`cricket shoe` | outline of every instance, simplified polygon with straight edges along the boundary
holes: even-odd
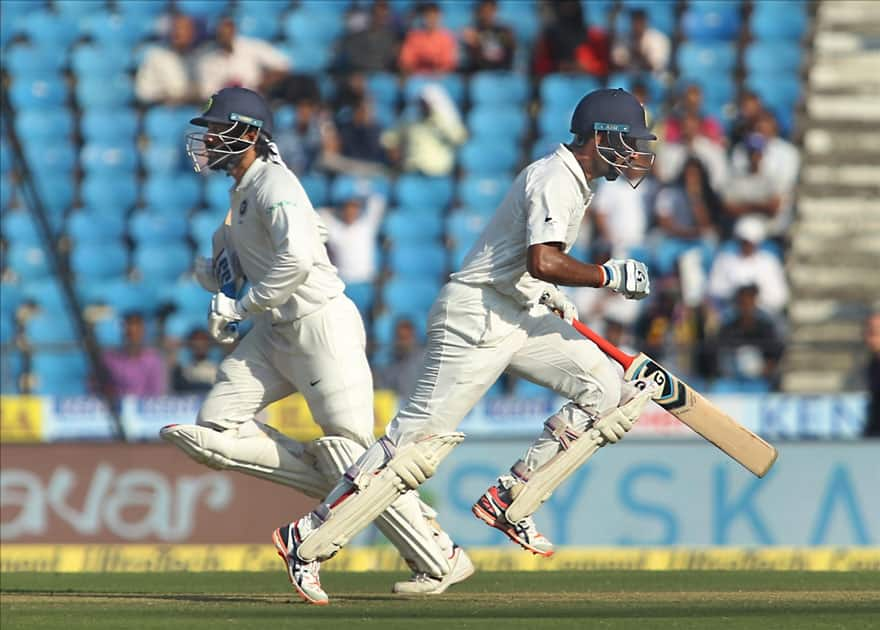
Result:
[[[273,532],[273,542],[280,557],[284,560],[290,582],[303,600],[309,603],[317,605],[326,605],[330,602],[327,593],[322,589],[319,575],[320,563],[316,561],[306,563],[299,559],[296,552],[297,548],[301,542],[297,523],[291,523],[277,529]]]
[[[514,524],[509,522],[505,516],[505,512],[511,501],[509,490],[497,486],[493,486],[487,490],[473,506],[472,511],[475,516],[490,526],[500,530],[512,540],[527,550],[537,555],[548,557],[552,556],[554,551],[552,542],[539,532],[532,518],[528,517],[521,520]]]
[[[473,575],[475,569],[472,562],[463,549],[455,544],[449,564],[449,571],[440,579],[423,572],[414,572],[409,580],[395,583],[391,591],[396,594],[440,594],[446,591],[450,586],[462,582]]]

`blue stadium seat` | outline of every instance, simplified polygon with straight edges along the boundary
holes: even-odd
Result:
[[[473,24],[474,14],[473,3],[465,1],[457,1],[459,2],[445,3],[442,4],[443,15],[442,20],[444,27],[456,33]]]
[[[473,107],[467,115],[467,124],[472,136],[491,138],[505,137],[520,140],[528,129],[528,116],[523,109],[513,106],[506,107],[489,105]]]
[[[684,34],[688,40],[701,42],[732,41],[738,36],[741,27],[740,8],[739,3],[721,2],[693,2],[682,16],[681,23]]]
[[[15,333],[15,321],[11,315],[4,312],[0,314],[0,344],[4,345],[3,354],[5,354],[6,350],[5,346],[13,340]]]
[[[40,232],[38,226],[29,212],[21,210],[5,212],[0,223],[0,228],[4,237],[8,243],[13,243],[30,246],[35,245],[39,246],[42,241],[42,237]]]
[[[587,23],[599,26],[607,30],[610,25],[610,15],[616,4],[616,0],[581,0],[582,12]]]
[[[151,142],[141,155],[143,165],[149,175],[178,173],[186,171],[191,172],[192,164],[184,149],[184,144],[181,140],[175,143],[167,142]]]
[[[174,306],[175,312],[206,317],[209,307],[211,295],[194,280],[190,278],[181,278],[176,282],[159,287],[157,301],[161,304],[170,304]]]
[[[197,253],[202,256],[210,257],[212,254],[212,240],[213,234],[225,217],[226,211],[218,212],[214,210],[212,210],[195,213],[190,219],[190,235],[197,245]]]
[[[117,316],[132,311],[138,311],[148,315],[153,315],[161,305],[156,298],[158,288],[155,284],[147,282],[130,281],[123,277],[106,279],[84,279],[77,282],[77,292],[80,300],[85,304],[101,304],[111,307]]]
[[[21,24],[23,30],[27,35],[31,42],[41,46],[46,45],[53,46],[65,51],[80,35],[79,30],[72,26],[71,22],[63,16],[44,10],[30,13],[25,16]]]
[[[106,110],[96,109],[86,111],[80,118],[80,129],[86,143],[107,144],[113,144],[122,141],[134,142],[138,132],[139,123],[135,112],[128,108]]]
[[[458,210],[450,215],[446,220],[446,236],[459,248],[469,248],[479,237],[485,227],[488,223],[489,217],[484,213],[471,212],[467,210]]]
[[[396,183],[394,194],[399,205],[408,209],[413,208],[441,210],[447,206],[452,201],[454,189],[452,179],[447,177],[432,177],[410,174],[406,174],[399,177]]]
[[[602,87],[597,78],[585,75],[554,73],[544,77],[539,88],[542,106],[547,107],[552,107],[556,106],[572,110],[586,93]]]
[[[475,211],[485,213],[491,213],[503,199],[513,178],[504,176],[490,177],[467,176],[463,179],[459,187],[459,197],[463,206]]]
[[[0,139],[0,175],[5,175],[12,171],[12,155],[11,150],[5,138],[5,133]]]
[[[283,105],[274,109],[273,114],[273,123],[276,136],[280,130],[289,130],[294,127],[296,119],[296,108],[292,105]]]
[[[230,206],[230,180],[225,177],[220,173],[211,173],[207,178],[205,190],[205,201],[208,207],[225,215]]]
[[[189,120],[198,115],[199,109],[191,107],[160,106],[152,106],[144,115],[144,132],[148,139],[165,143],[174,144],[184,142],[184,135],[188,129],[197,129],[189,125]]]
[[[300,182],[309,198],[313,207],[318,208],[326,205],[329,201],[329,184],[326,177],[321,174],[307,174],[299,177]]]
[[[104,142],[94,142],[83,145],[80,154],[80,162],[86,173],[106,173],[110,174],[134,172],[137,165],[137,157],[138,153],[136,144],[133,138],[125,139],[120,138]]]
[[[0,281],[0,313],[6,315],[13,316],[19,307],[26,298],[23,288],[23,282]]]
[[[126,247],[119,241],[106,241],[100,244],[91,243],[85,244],[77,243],[72,250],[70,258],[70,268],[76,274],[78,282],[90,279],[106,279],[123,276],[128,268],[128,253]]]
[[[333,47],[332,40],[328,41],[321,39],[314,39],[310,40],[294,40],[280,46],[279,49],[285,53],[291,64],[295,66],[298,71],[313,74],[320,74],[330,66],[333,60]]]
[[[534,41],[539,32],[541,21],[538,11],[537,3],[528,3],[517,0],[501,0],[498,5],[498,18],[499,22],[506,24],[513,30],[519,42],[527,46]]]
[[[134,100],[134,94],[132,80],[126,74],[118,73],[117,74],[100,77],[86,76],[79,78],[75,89],[77,101],[82,108],[110,108],[126,106]]]
[[[669,36],[673,35],[676,27],[675,10],[675,2],[670,1],[644,0],[622,0],[622,10],[616,18],[615,28],[618,35],[627,35],[630,31],[630,16],[629,11],[636,9],[644,10],[647,14],[649,26],[658,30]]]
[[[211,24],[229,11],[229,2],[226,0],[176,0],[175,6],[181,13],[192,15],[206,21]]]
[[[47,76],[57,76],[66,63],[66,57],[61,49],[51,46],[38,46],[27,43],[12,44],[4,54],[3,62],[7,70],[15,79],[24,80],[32,80]]]
[[[802,84],[796,75],[786,74],[775,75],[771,74],[761,74],[759,75],[749,75],[746,79],[746,86],[757,93],[765,104],[776,112],[791,110],[800,99],[802,92]]]
[[[396,106],[399,96],[399,88],[397,75],[390,73],[373,73],[367,77],[367,90],[372,99],[375,103],[390,107]]]
[[[127,46],[120,43],[112,44],[92,44],[77,46],[71,56],[71,67],[76,74],[81,77],[113,76],[130,68],[133,62],[131,45]]]
[[[137,19],[143,21],[153,21],[168,10],[168,0],[148,0],[150,1],[130,2],[115,2],[115,9],[120,13],[130,19]]]
[[[407,244],[422,243],[437,244],[443,233],[443,222],[442,217],[438,212],[430,210],[406,211],[397,210],[390,213],[385,217],[382,227],[382,234],[394,244]]]
[[[571,119],[575,105],[567,106],[554,105],[544,106],[539,113],[537,123],[538,131],[541,136],[549,136],[554,138],[557,143],[571,136],[570,129]]]
[[[373,284],[369,282],[360,282],[358,283],[346,283],[345,293],[355,304],[363,317],[367,317],[372,310],[375,299],[375,288]]]
[[[14,186],[11,181],[6,181],[4,176],[0,181],[0,211],[6,212],[9,206],[11,206],[13,201],[13,192]]]
[[[60,226],[56,221],[62,218],[64,213],[72,204],[75,190],[72,178],[67,174],[61,174],[57,177],[41,177],[35,181],[40,196],[49,216],[53,229],[57,230]]]
[[[170,240],[174,241],[182,239],[187,235],[189,226],[184,212],[160,214],[149,210],[142,210],[133,214],[129,220],[129,234],[137,245],[159,245]]]
[[[450,251],[450,268],[453,272],[461,269],[467,255],[473,246],[473,242],[469,244],[457,244],[452,247]]]
[[[64,105],[67,99],[67,90],[62,77],[57,75],[29,79],[23,78],[13,80],[10,90],[10,100],[17,111],[45,108],[57,108]]]
[[[433,247],[423,244],[407,245],[400,244],[390,249],[388,253],[388,268],[396,278],[406,278],[432,280],[438,281],[446,269],[446,252],[440,243]]]
[[[160,175],[150,177],[146,182],[143,193],[144,204],[160,210],[164,213],[179,214],[183,215],[186,211],[198,205],[201,198],[201,182],[199,177],[191,173],[185,173],[177,175]]]
[[[718,109],[725,104],[730,103],[734,100],[736,90],[734,80],[732,76],[728,74],[705,74],[707,75],[697,77],[695,76],[685,77],[682,83],[682,88],[687,85],[691,84],[695,84],[699,85],[703,93],[705,108],[713,111]]]
[[[68,137],[73,133],[74,127],[73,118],[68,109],[62,108],[26,110],[18,112],[15,118],[15,128],[20,138],[25,145],[34,142],[42,142],[50,141],[54,143],[58,141],[59,137]]]
[[[56,138],[53,142],[48,139],[25,143],[24,149],[25,157],[32,172],[44,172],[61,173],[70,172],[77,163],[77,155],[73,147],[72,143],[66,142],[61,138]],[[40,178],[41,183],[47,178]]]
[[[522,106],[528,98],[530,89],[528,79],[524,75],[511,72],[502,72],[487,71],[475,73],[470,82],[470,97],[472,102],[477,105]]]
[[[37,305],[44,313],[67,312],[67,299],[57,275],[47,278],[31,279],[21,284],[21,301]]]
[[[120,13],[103,11],[92,14],[86,21],[84,25],[84,30],[93,40],[102,44],[131,48],[142,39],[150,35],[154,22],[130,17]]]
[[[700,77],[712,74],[728,74],[734,69],[736,62],[736,50],[733,44],[718,42],[709,44],[692,42],[685,42],[679,46],[677,53],[677,60],[680,76],[685,77]]]
[[[87,382],[89,371],[89,365],[85,355],[79,351],[47,351],[34,353],[31,360],[31,371],[36,377],[34,393],[39,394],[50,394],[64,396],[79,396],[87,393]]]
[[[443,75],[415,75],[410,77],[406,82],[404,89],[405,100],[409,103],[416,103],[424,86],[431,84],[437,84],[444,88],[454,102],[461,108],[464,102],[465,92],[465,87],[461,75],[455,74],[447,74]]]
[[[81,194],[84,205],[104,212],[111,211],[116,213],[123,214],[138,200],[138,186],[133,173],[118,174],[109,176],[103,173],[98,173],[93,175],[87,175],[81,186]]]
[[[274,40],[279,33],[283,14],[290,4],[287,0],[238,0],[236,12],[236,20],[237,30],[241,35],[270,41]]]
[[[459,153],[459,163],[463,170],[470,175],[497,175],[506,174],[513,170],[519,162],[520,156],[520,150],[515,142],[492,139],[485,139],[481,136],[468,141],[461,149]]]
[[[782,40],[794,43],[802,39],[809,26],[809,18],[807,14],[808,3],[803,1],[762,0],[754,3],[749,22],[751,34],[756,40],[770,42],[778,42]]]
[[[41,312],[28,319],[25,323],[24,328],[25,335],[29,343],[35,345],[64,344],[75,343],[78,339],[73,321],[67,311],[63,310],[59,312]]]
[[[390,189],[390,183],[388,179],[383,177],[370,177],[337,176],[333,182],[331,188],[330,199],[331,203],[336,204],[340,203],[353,197],[364,197],[372,194],[376,194],[388,196]]]
[[[5,255],[5,263],[8,269],[12,270],[21,281],[49,277],[52,272],[47,254],[41,246],[11,243]]]
[[[117,240],[123,238],[126,230],[126,221],[122,213],[103,213],[87,209],[79,209],[68,216],[66,220],[66,232],[70,239],[77,244],[100,243],[109,240]]]
[[[194,329],[206,329],[206,313],[196,314],[188,312],[181,312],[179,313],[174,313],[165,320],[164,327],[164,334],[169,337],[180,339],[185,339]]]
[[[5,394],[15,394],[19,393],[19,380],[24,368],[24,358],[22,353],[14,349],[10,349],[0,353],[0,393]]]
[[[419,279],[394,279],[385,283],[382,288],[382,301],[386,309],[393,314],[394,318],[406,315],[423,320],[434,301],[439,290],[439,282],[432,282],[429,278]]]
[[[174,282],[183,274],[192,268],[192,255],[188,246],[182,241],[178,242],[167,242],[160,245],[153,245],[137,247],[134,253],[134,265],[138,270],[143,281],[147,283],[164,282]]]
[[[667,87],[665,83],[652,74],[633,72],[635,73],[617,72],[610,75],[607,81],[606,87],[611,88],[621,88],[631,92],[634,84],[639,83],[644,84],[647,88],[651,101],[656,102],[663,101],[666,95]]]
[[[794,43],[778,41],[758,41],[751,44],[745,49],[744,64],[748,74],[794,73],[798,72],[802,62],[802,50],[800,46]]]
[[[315,44],[328,46],[343,33],[345,23],[343,17],[346,4],[329,2],[311,3],[302,2],[296,10],[290,12],[284,20],[283,28],[286,39],[292,43],[311,42]]]
[[[106,348],[117,347],[122,345],[124,338],[122,317],[116,316],[107,316],[100,319],[94,323],[93,328],[94,334],[99,345]]]

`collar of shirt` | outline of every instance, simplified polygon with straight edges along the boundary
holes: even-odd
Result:
[[[566,166],[575,176],[581,187],[581,189],[585,196],[591,194],[593,189],[590,182],[588,181],[582,168],[572,153],[564,144],[560,143],[556,148],[555,152],[562,160]]]
[[[269,161],[259,157],[257,157],[244,173],[240,181],[236,184],[234,184],[231,190],[233,192],[239,192],[249,185],[254,178],[265,168],[269,165]]]

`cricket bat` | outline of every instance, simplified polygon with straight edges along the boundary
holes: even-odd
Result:
[[[221,292],[228,297],[237,299],[238,288],[232,262],[227,245],[227,233],[231,224],[231,209],[227,214],[223,224],[215,232],[212,239],[213,262],[212,266]],[[230,322],[225,328],[230,332],[235,332],[238,328],[238,322]]]
[[[624,379],[630,381],[648,377],[660,386],[653,398],[655,402],[751,472],[758,477],[763,477],[776,461],[778,453],[776,448],[738,423],[677,377],[643,353],[633,356],[625,353],[582,323],[574,319],[573,324],[576,330],[595,343],[600,349],[625,369]]]

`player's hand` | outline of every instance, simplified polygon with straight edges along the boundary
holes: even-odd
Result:
[[[213,262],[211,258],[201,256],[197,256],[194,265],[194,273],[199,284],[206,290],[212,293],[217,293],[220,289],[213,267]]]
[[[552,287],[544,292],[541,297],[540,302],[555,312],[565,321],[571,324],[573,320],[578,318],[578,312],[577,308],[564,292],[557,287]]]
[[[610,416],[604,416],[596,421],[593,425],[593,429],[598,430],[608,443],[616,443],[625,436],[625,435],[633,426],[633,421],[625,416],[619,414],[615,414]]]
[[[212,298],[208,321],[208,329],[213,338],[219,342],[226,344],[234,342],[237,338],[238,334],[237,326],[230,326],[233,322],[238,322],[246,317],[246,313],[242,310],[240,303],[222,293],[217,292]]]
[[[611,259],[601,266],[606,276],[604,286],[609,288],[613,291],[623,294],[627,299],[642,299],[650,294],[650,280],[646,264],[634,259]]]
[[[208,317],[208,330],[210,335],[218,342],[225,345],[234,343],[238,338],[238,326],[233,324],[227,319],[211,311]]]

